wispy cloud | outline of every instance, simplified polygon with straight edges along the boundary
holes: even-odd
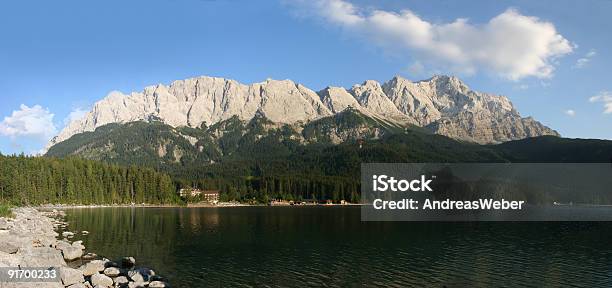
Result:
[[[608,91],[603,91],[598,94],[589,98],[589,101],[593,103],[603,103],[604,107],[604,114],[608,114],[612,113],[612,92]]]
[[[576,115],[576,111],[572,109],[567,109],[569,110],[564,111],[565,114],[571,117],[574,117]]]
[[[509,9],[482,24],[474,24],[464,17],[448,23],[437,23],[429,22],[410,10],[404,10],[397,12],[381,10],[370,10],[364,9],[344,0],[294,0],[289,2],[302,11],[307,11],[306,15],[314,15],[329,23],[340,27],[364,38],[368,41],[394,53],[417,56],[419,63],[445,69],[450,69],[454,72],[472,74],[482,70],[495,73],[506,79],[517,80],[527,77],[550,78],[555,70],[555,59],[572,52],[575,46],[557,32],[553,24],[536,17],[526,16],[513,9]]]
[[[589,62],[591,62],[592,58],[596,56],[597,54],[598,53],[594,50],[590,50],[589,52],[582,57],[577,60],[574,66],[576,68],[583,68],[588,65]]]

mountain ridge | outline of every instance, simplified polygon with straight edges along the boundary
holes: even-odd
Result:
[[[169,85],[159,84],[145,87],[142,92],[123,93],[115,91],[94,104],[93,108],[81,119],[72,122],[48,143],[47,149],[77,134],[90,131],[107,124],[157,120],[174,127],[198,127],[203,124],[210,125],[236,116],[241,120],[247,121],[260,114],[273,122],[283,124],[306,123],[337,114],[350,107],[368,116],[403,126],[415,125],[420,126],[434,133],[460,140],[484,144],[490,144],[545,135],[560,136],[557,132],[530,118],[523,118],[506,97],[474,91],[456,77],[438,75],[429,79],[413,82],[399,76],[383,83],[372,80],[367,80],[348,89],[341,87],[328,87],[317,92],[290,80],[268,80],[247,85],[231,79],[204,76],[174,81]]]

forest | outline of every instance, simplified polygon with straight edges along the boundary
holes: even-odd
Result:
[[[17,156],[0,156],[0,203],[16,205],[67,204],[126,204],[135,203],[168,204],[180,203],[181,199],[176,194],[177,189],[171,177],[166,174],[157,172],[153,169],[132,166],[124,167],[71,157],[62,159],[41,157]]]

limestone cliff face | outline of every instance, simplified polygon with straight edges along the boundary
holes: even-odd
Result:
[[[229,79],[209,77],[200,77],[177,81],[167,85],[148,86],[141,92],[134,92],[127,95],[120,92],[113,92],[97,103],[82,119],[74,121],[49,143],[49,147],[82,132],[91,131],[108,123],[126,123],[136,121],[156,119],[174,127],[184,126],[197,127],[204,123],[210,125],[235,116],[242,120],[249,120],[259,114],[276,123],[299,124],[333,115],[351,107],[367,115],[400,125],[412,124],[428,128],[432,132],[463,140],[485,144],[545,135],[559,135],[555,131],[530,118],[523,118],[506,97],[473,91],[456,77],[436,76],[428,80],[413,82],[398,76],[383,84],[370,80],[349,89],[330,87],[318,92],[289,80],[273,80],[247,85]]]

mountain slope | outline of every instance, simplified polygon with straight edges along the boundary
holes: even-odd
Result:
[[[443,136],[431,134],[419,127],[407,128],[368,116],[355,109],[349,108],[340,113],[300,125],[277,124],[260,114],[248,121],[234,117],[209,126],[203,125],[197,128],[182,127],[176,128],[160,122],[134,122],[123,124],[108,124],[90,132],[81,133],[52,147],[45,156],[54,157],[78,156],[84,158],[126,165],[136,164],[161,168],[196,168],[218,163],[227,163],[233,161],[261,162],[263,166],[273,162],[285,162],[291,165],[306,166],[313,170],[326,170],[325,165],[336,166],[340,163],[352,171],[359,168],[359,163],[366,161],[440,161],[445,162],[506,161],[488,147],[470,143],[459,142]]]
[[[493,143],[544,135],[559,135],[555,131],[530,118],[523,118],[506,97],[473,91],[456,77],[437,76],[424,81],[412,82],[398,76],[383,84],[370,80],[349,89],[330,87],[318,92],[289,80],[269,80],[248,85],[222,78],[202,77],[176,81],[169,85],[158,85],[147,87],[141,92],[135,92],[125,95],[119,92],[113,92],[99,102],[81,119],[72,122],[49,143],[48,148],[77,134],[94,130],[107,124],[157,120],[173,127],[184,127],[197,128],[203,124],[212,125],[235,117],[242,121],[249,121],[258,115],[278,124],[300,125],[339,113],[350,107],[368,116],[401,126],[415,125],[424,127],[434,133],[448,136],[457,139],[484,144]]]

